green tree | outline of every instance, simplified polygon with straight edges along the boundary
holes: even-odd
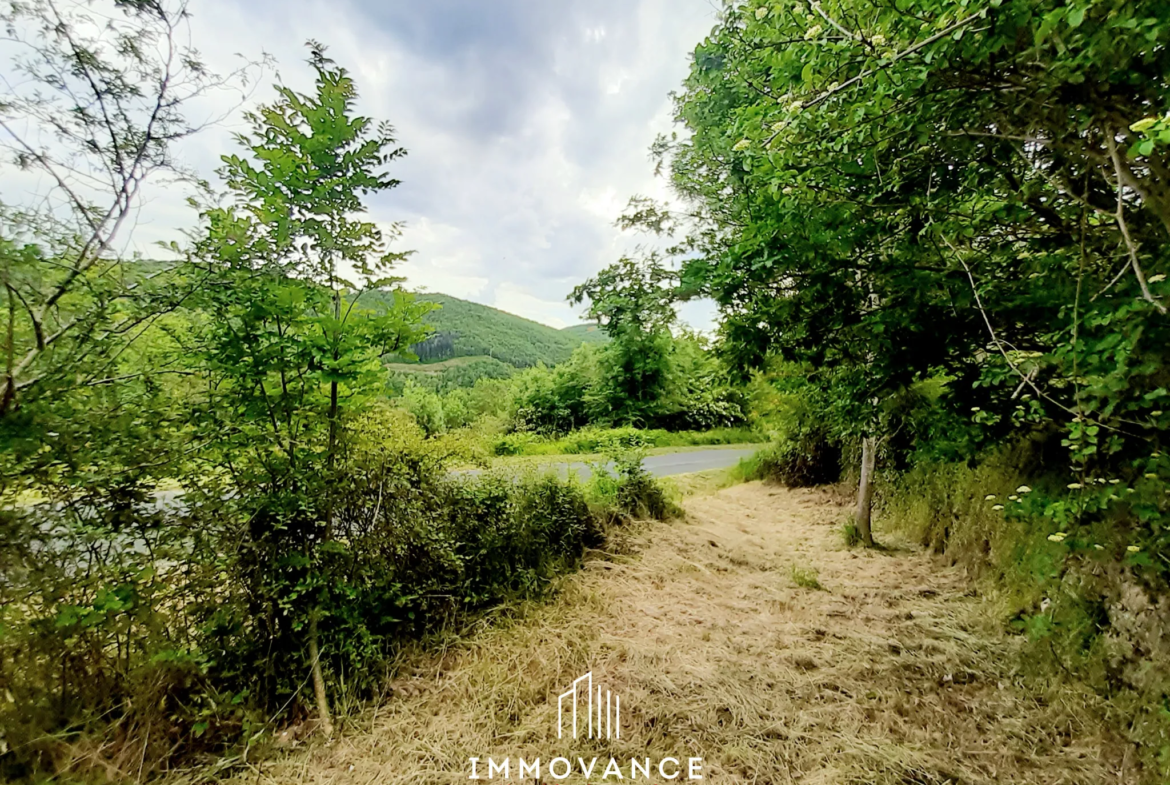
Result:
[[[356,412],[383,389],[382,356],[405,353],[424,336],[420,319],[432,307],[397,289],[383,296],[381,314],[360,308],[361,295],[370,288],[395,286],[396,279],[380,277],[405,255],[387,252],[385,232],[364,217],[363,195],[395,187],[383,168],[406,153],[395,145],[392,127],[353,114],[358,92],[351,77],[328,58],[319,44],[310,42],[310,64],[316,74],[314,94],[306,95],[278,85],[278,100],[247,116],[253,130],[237,137],[249,155],[225,155],[222,173],[236,204],[207,210],[208,232],[198,252],[205,268],[215,276],[204,303],[211,317],[202,350],[209,376],[209,394],[204,408],[203,433],[212,447],[210,459],[249,509],[244,539],[249,551],[239,567],[246,571],[261,617],[279,626],[277,609],[290,616],[291,629],[268,631],[275,638],[291,639],[302,629],[320,720],[327,733],[333,731],[321,658],[319,623],[329,604],[330,581],[322,571],[323,556],[337,547],[332,526],[343,450],[341,424],[347,410]]]
[[[826,369],[843,407],[838,422],[864,445],[863,475],[877,451],[886,403],[931,375],[949,376],[952,405],[976,406],[1001,436],[1022,421],[1056,419],[1090,450],[1133,451],[1156,425],[1163,388],[1154,369],[1163,367],[1165,235],[1164,146],[1157,113],[1166,105],[1167,54],[1155,44],[1168,25],[1159,3],[998,1],[980,5],[926,2],[907,7],[846,0],[822,3],[728,3],[714,32],[698,47],[676,114],[690,134],[656,144],[689,213],[675,216],[641,199],[633,202],[625,223],[658,230],[683,229],[689,237],[676,249],[694,254],[682,271],[682,290],[712,294],[723,307],[725,344],[739,361],[758,363],[773,352]],[[1092,418],[1096,432],[1076,427],[1077,418]]]
[[[673,305],[674,274],[663,266],[658,255],[653,253],[642,259],[625,257],[574,289],[568,299],[576,305],[588,300],[587,317],[599,323],[612,341],[604,347],[601,364],[605,375],[605,396],[614,420],[625,424],[646,425],[657,415],[668,383],[671,340],[670,327],[676,317]]]
[[[0,355],[4,370],[0,385],[0,418],[8,417],[22,406],[57,397],[81,386],[104,385],[117,375],[118,351],[141,336],[159,315],[176,309],[188,291],[161,266],[126,261],[120,254],[144,190],[151,180],[194,186],[197,179],[176,162],[173,145],[202,129],[184,116],[188,103],[212,90],[246,82],[253,64],[222,77],[207,70],[192,47],[183,43],[187,15],[184,2],[122,2],[98,25],[87,2],[62,4],[44,0],[0,4],[16,78],[9,80],[0,109],[1,145],[6,148],[22,180],[42,197],[22,206],[0,204],[0,309],[5,323],[0,333]]]

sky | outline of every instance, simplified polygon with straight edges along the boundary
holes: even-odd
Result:
[[[301,91],[312,86],[304,42],[311,37],[327,45],[332,58],[352,72],[361,95],[359,111],[376,119],[391,121],[408,155],[390,169],[403,184],[369,199],[371,215],[379,222],[404,221],[407,229],[394,248],[416,253],[396,271],[413,287],[480,302],[558,327],[580,322],[581,308],[564,300],[571,288],[650,237],[618,231],[612,224],[631,195],[668,196],[664,181],[654,177],[648,149],[657,134],[672,130],[670,91],[679,88],[689,66],[689,55],[714,25],[718,0],[356,0],[191,0],[193,40],[212,69],[229,70],[243,57],[273,56],[276,63],[252,94],[250,103],[272,99],[271,83],[277,79]],[[211,179],[220,154],[232,148],[231,133],[245,128],[237,110],[225,122],[184,142],[179,154]],[[135,245],[165,235],[191,217],[178,194],[154,191],[138,217]],[[682,320],[699,329],[711,328],[713,305],[701,302],[681,306]]]

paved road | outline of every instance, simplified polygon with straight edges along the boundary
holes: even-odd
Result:
[[[679,453],[652,455],[643,459],[643,465],[652,476],[660,477],[729,467],[735,465],[741,459],[755,453],[761,445],[745,448],[723,449],[713,449]],[[582,479],[588,479],[591,474],[591,467],[586,462],[564,462],[534,463],[536,469],[553,468],[562,478],[571,472],[576,474]],[[158,508],[176,511],[183,509],[182,490],[159,491],[154,494]],[[477,475],[483,473],[480,469],[459,470],[458,474]]]
[[[739,460],[755,453],[759,447],[704,450],[647,456],[643,461],[643,465],[650,474],[656,477],[660,477],[729,467],[737,464]],[[575,472],[581,479],[587,479],[591,474],[591,467],[585,462],[550,462],[546,464],[537,463],[535,467],[555,469],[562,477]],[[479,470],[472,470],[468,473],[478,474]]]

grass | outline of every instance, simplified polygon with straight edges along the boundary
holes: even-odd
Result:
[[[609,460],[608,456],[600,451],[590,453],[540,453],[528,455],[506,456],[498,456],[492,459],[492,466],[541,465],[559,463],[584,463]],[[674,454],[712,450],[728,450],[750,448],[757,445],[752,443],[676,446],[645,448],[646,455],[659,455]]]
[[[637,447],[645,449],[693,447],[738,446],[766,441],[763,435],[748,428],[720,428],[703,431],[670,432],[663,430],[644,430],[632,428],[585,428],[561,437],[555,438],[525,433],[515,433],[500,437],[492,447],[497,456],[595,455],[613,447]]]
[[[582,572],[563,579],[552,602],[513,604],[481,619],[475,634],[402,655],[386,688],[387,701],[347,717],[343,735],[329,743],[311,738],[294,751],[238,771],[237,782],[457,783],[468,780],[468,758],[569,758],[702,756],[704,780],[712,782],[989,785],[993,783],[1139,782],[1123,745],[1099,722],[1103,702],[1079,689],[1036,690],[1023,685],[1010,669],[1012,642],[988,619],[980,602],[965,596],[966,580],[959,570],[942,568],[923,554],[905,553],[879,562],[833,547],[833,522],[842,512],[821,493],[744,485],[689,501],[690,524],[653,524],[632,538],[633,554],[595,553]],[[622,698],[622,736],[608,740],[557,739],[557,696],[585,672]],[[797,555],[841,591],[812,592],[793,586],[789,567]]]
[[[846,548],[851,548],[859,546],[863,544],[861,533],[856,524],[852,521],[846,521],[841,524],[839,531]]]
[[[814,568],[801,568],[794,564],[790,569],[790,578],[797,587],[813,590],[821,591],[825,590],[824,586],[820,583],[818,571]]]

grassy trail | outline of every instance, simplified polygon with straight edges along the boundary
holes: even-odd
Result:
[[[790,491],[752,483],[687,500],[687,521],[649,526],[565,581],[557,599],[493,621],[440,655],[417,659],[380,706],[352,714],[341,738],[330,743],[310,742],[241,776],[242,780],[287,783],[467,783],[469,758],[584,756],[702,756],[705,783],[881,783],[913,785],[952,783],[1086,783],[1135,781],[1122,744],[1097,719],[1103,707],[1070,686],[1045,694],[1026,688],[1010,671],[1014,641],[1000,634],[985,601],[974,595],[961,574],[879,532],[891,549],[874,553],[845,549],[837,530],[845,512],[825,490]],[[596,680],[622,696],[621,740],[556,740],[557,695],[589,669]]]

